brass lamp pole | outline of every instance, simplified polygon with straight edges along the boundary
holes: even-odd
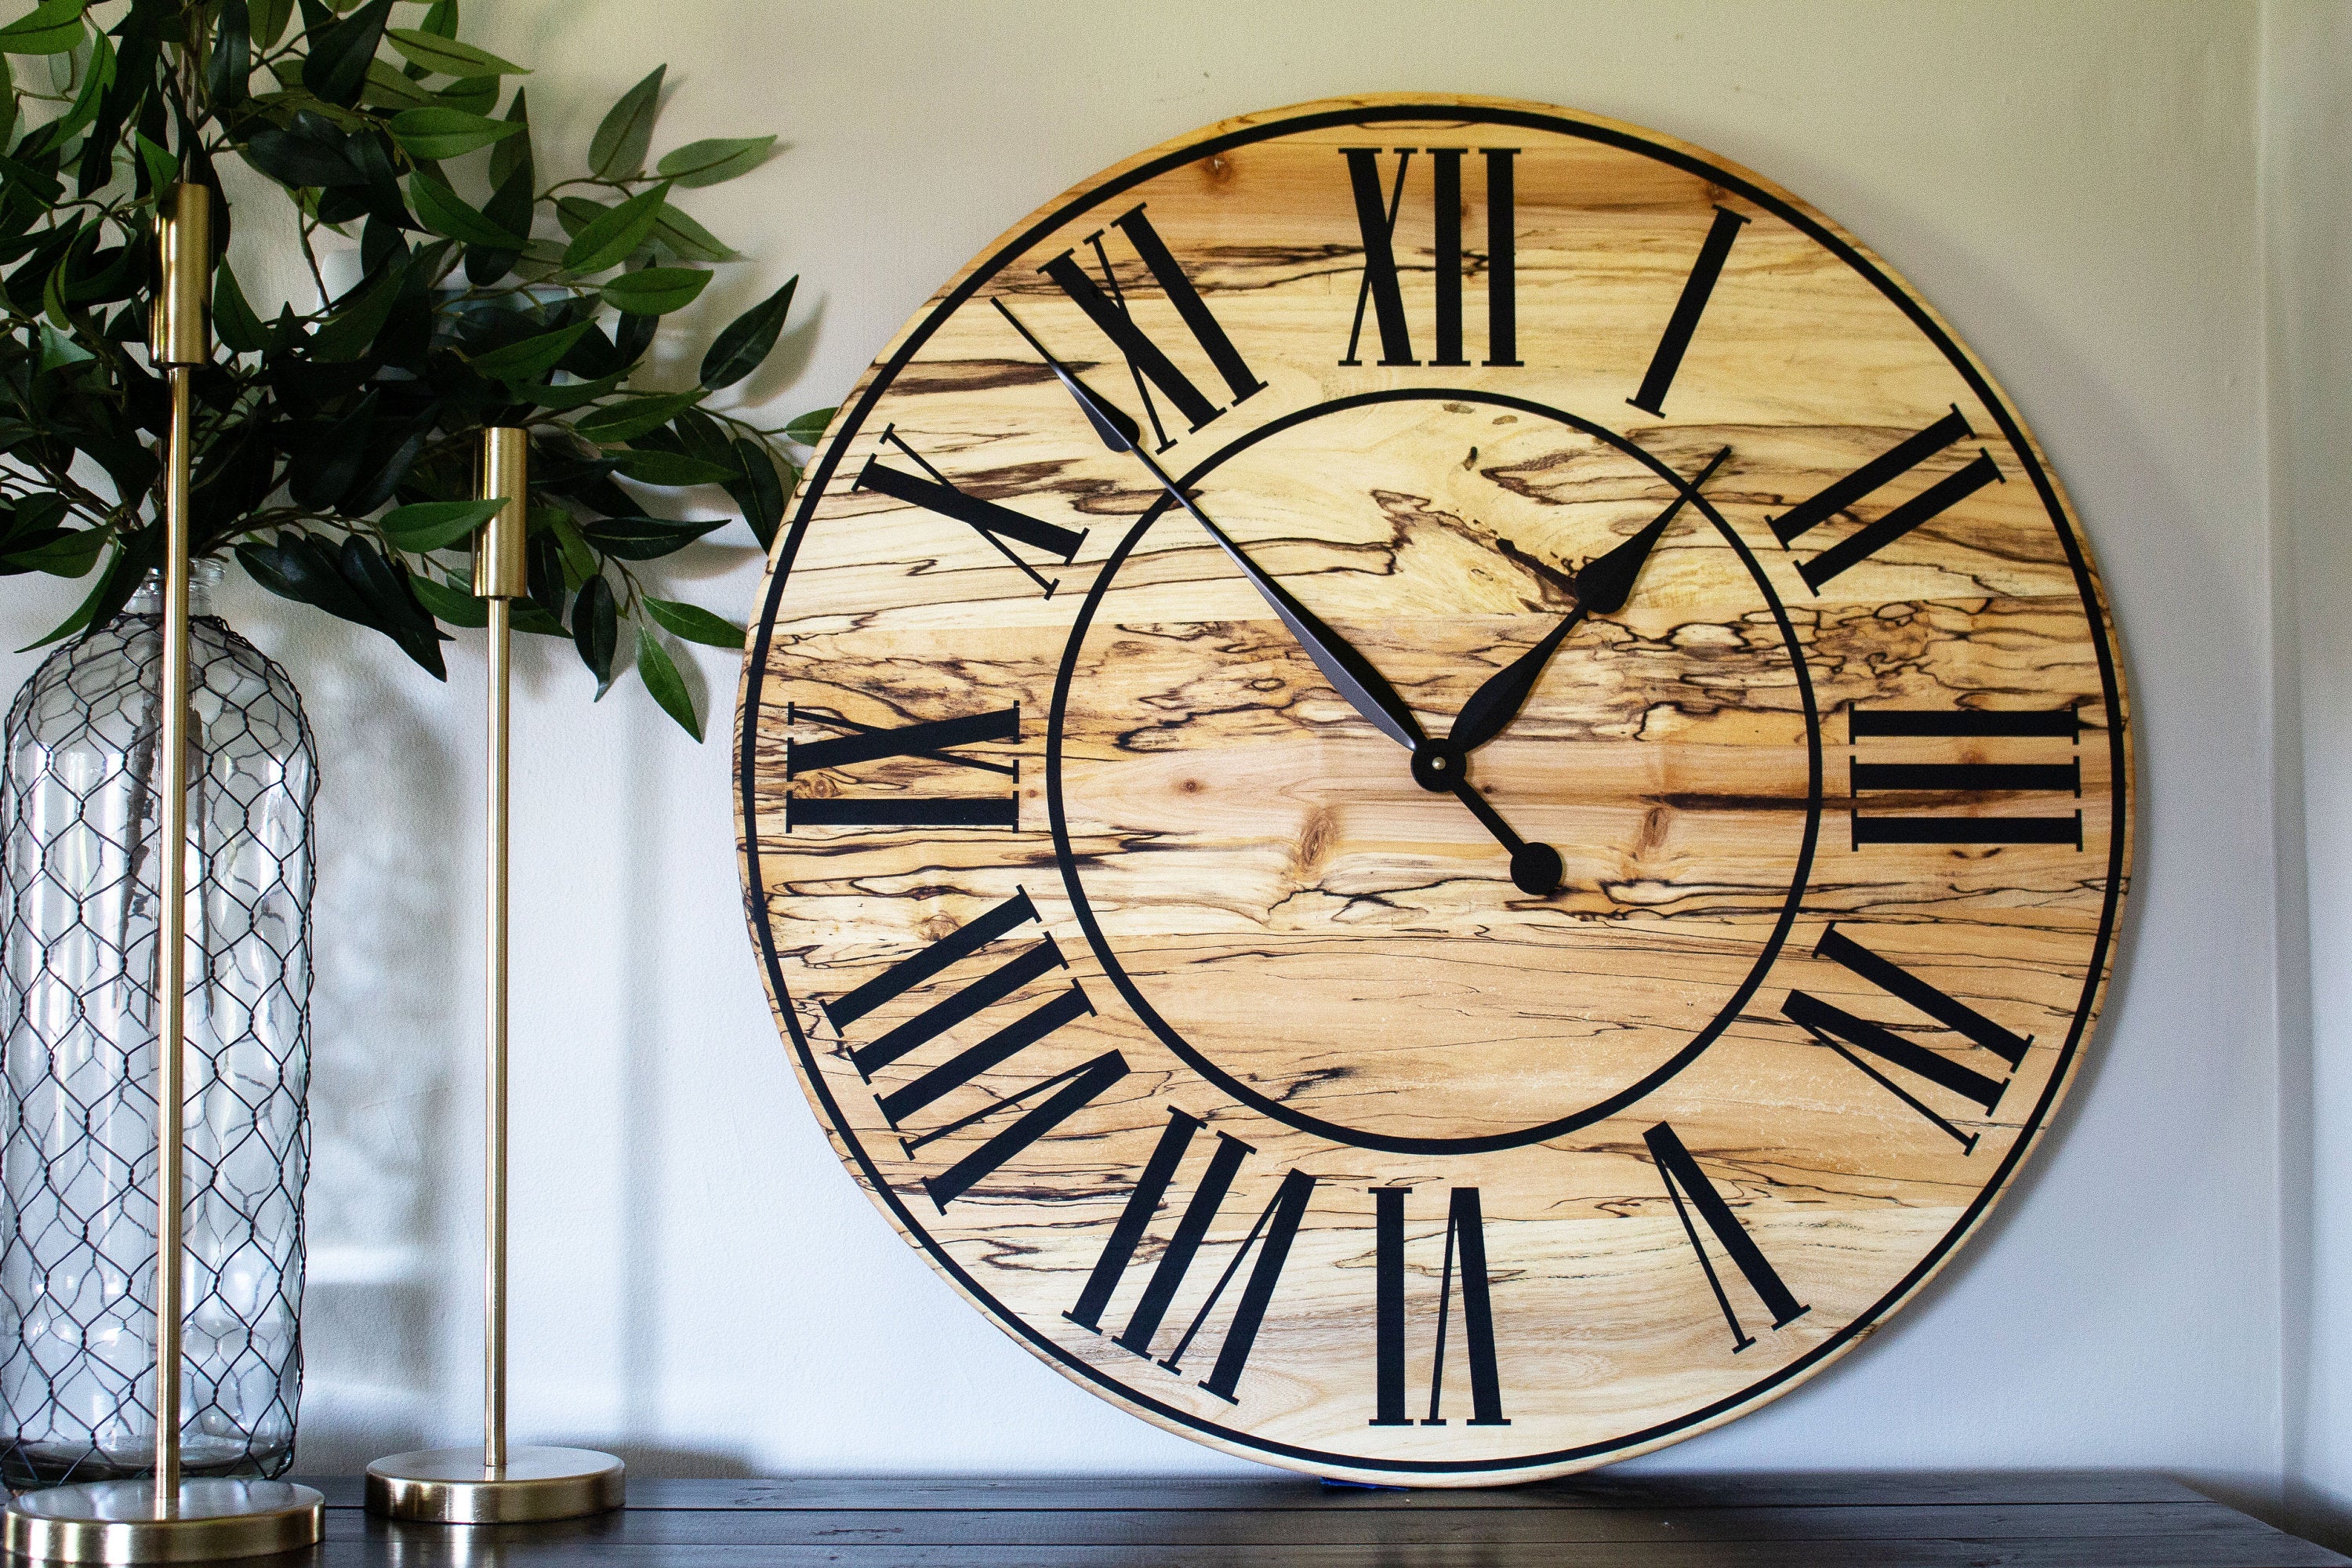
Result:
[[[624,1501],[625,1467],[620,1459],[603,1452],[560,1447],[509,1447],[506,1434],[508,920],[510,610],[512,600],[527,595],[528,431],[518,427],[488,427],[483,431],[478,496],[504,501],[478,537],[473,587],[488,609],[487,862],[485,898],[486,1026],[484,1339],[484,1433],[481,1447],[410,1452],[375,1460],[367,1468],[366,1495],[369,1510],[395,1518],[450,1523],[509,1523],[569,1518],[616,1509]]]
[[[156,987],[158,1085],[155,1441],[153,1477],[56,1488],[19,1497],[7,1508],[1,1533],[10,1554],[60,1562],[124,1563],[216,1560],[300,1549],[321,1539],[323,1497],[313,1489],[279,1481],[183,1478],[181,1468],[184,1068],[186,1021],[187,797],[191,751],[189,608],[193,377],[211,357],[207,310],[211,271],[210,194],[205,186],[182,184],[163,194],[156,224],[162,278],[151,321],[150,361],[168,373],[171,402],[165,454],[160,830]]]

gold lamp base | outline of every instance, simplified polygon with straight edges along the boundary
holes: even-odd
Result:
[[[279,1481],[192,1478],[181,1483],[176,1508],[169,1517],[157,1517],[154,1484],[150,1479],[56,1487],[18,1496],[5,1510],[5,1547],[15,1557],[78,1564],[127,1564],[205,1562],[295,1551],[315,1544],[323,1537],[323,1496],[312,1488]]]
[[[494,1471],[485,1466],[480,1446],[400,1453],[372,1462],[366,1470],[366,1508],[392,1519],[458,1524],[520,1523],[567,1519],[611,1510],[624,1504],[625,1466],[618,1458],[598,1451],[562,1447],[520,1447],[510,1449],[504,1468]]]

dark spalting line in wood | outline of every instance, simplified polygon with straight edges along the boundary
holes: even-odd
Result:
[[[939,394],[956,396],[1053,382],[1051,370],[1036,359],[916,360],[909,363],[891,384],[893,399]]]

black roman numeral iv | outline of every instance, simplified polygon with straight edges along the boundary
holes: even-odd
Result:
[[[1011,777],[1015,792],[982,796],[916,796],[898,792],[866,795],[787,795],[785,805],[785,831],[810,826],[845,826],[1018,828],[1018,759],[1006,763],[956,754],[954,748],[991,742],[1019,741],[1019,707],[895,727],[878,727],[805,710],[795,704],[787,706],[788,724],[814,723],[845,732],[814,742],[786,739],[786,777],[899,757],[919,757],[937,763]]]
[[[1368,305],[1381,346],[1380,365],[1417,365],[1397,252],[1397,237],[1407,177],[1416,149],[1398,148],[1394,181],[1384,197],[1377,148],[1344,148],[1363,248],[1363,268],[1348,349],[1339,364],[1358,365]],[[1432,271],[1434,289],[1432,366],[1467,366],[1464,343],[1462,195],[1462,164],[1469,148],[1427,148],[1432,168]],[[1486,280],[1488,366],[1516,367],[1516,285],[1515,148],[1482,148],[1487,216]]]
[[[2004,479],[1989,452],[1980,448],[1976,458],[1936,481],[1842,541],[1798,565],[1799,574],[1816,595],[1826,583],[1937,517],[1987,485]],[[1784,547],[1839,512],[1860,502],[1957,442],[1975,437],[1971,427],[1956,407],[1947,416],[1832,484],[1769,522],[1777,538]]]
[[[989,1118],[1027,1105],[1018,1117],[946,1170],[921,1184],[940,1212],[1085,1108],[1126,1075],[1127,1064],[1117,1050],[1105,1052],[957,1120],[917,1135],[905,1135],[905,1120],[1094,1010],[1080,986],[1074,981],[1026,1013],[896,1089],[877,1095],[877,1103],[908,1154]],[[852,1064],[866,1081],[1031,984],[1066,965],[1052,935],[1041,934],[1037,940],[937,1003],[850,1053]],[[858,1021],[1038,918],[1024,889],[842,996],[820,1005],[827,1022],[843,1038]]]
[[[2079,748],[2080,721],[2074,711],[1870,710],[1850,709],[1852,847],[1885,844],[1979,846],[2059,844],[2083,848],[2082,813],[1949,816],[1875,812],[1864,815],[1866,794],[1992,795],[2018,792],[2065,792],[2081,796],[2080,754],[2055,762],[1888,762],[1863,760],[1865,741],[1915,739],[2025,741],[2062,739]]]
[[[1799,1302],[1670,1124],[1659,1122],[1645,1132],[1644,1139],[1706,1277],[1733,1336],[1735,1354],[1756,1342],[1744,1330],[1715,1266],[1694,1225],[1692,1210],[1703,1221],[1723,1252],[1740,1273],[1769,1315],[1772,1328],[1778,1331],[1811,1310]]]
[[[1451,1189],[1427,1415],[1419,1425],[1445,1426],[1442,1403],[1449,1319],[1458,1258],[1463,1324],[1472,1396],[1472,1426],[1509,1426],[1502,1409],[1479,1190],[1474,1186]],[[1374,1188],[1376,1258],[1375,1285],[1376,1413],[1369,1425],[1385,1426],[1414,1426],[1406,1405],[1405,1202],[1411,1187]]]

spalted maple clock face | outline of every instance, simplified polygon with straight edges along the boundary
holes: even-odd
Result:
[[[845,1161],[894,1222],[973,1303],[1065,1373],[1149,1420],[1241,1454],[1331,1476],[1442,1485],[1534,1478],[1654,1448],[1756,1407],[1848,1349],[1953,1255],[2048,1122],[2089,1038],[2128,870],[2128,758],[2114,640],[2080,527],[2016,413],[1946,327],[1866,250],[1788,194],[1682,142],[1566,111],[1491,100],[1381,99],[1319,103],[1223,123],[1119,165],[1025,220],[920,310],[843,407],[777,552],[746,670],[740,736],[743,848],[753,930],[790,1052]]]

